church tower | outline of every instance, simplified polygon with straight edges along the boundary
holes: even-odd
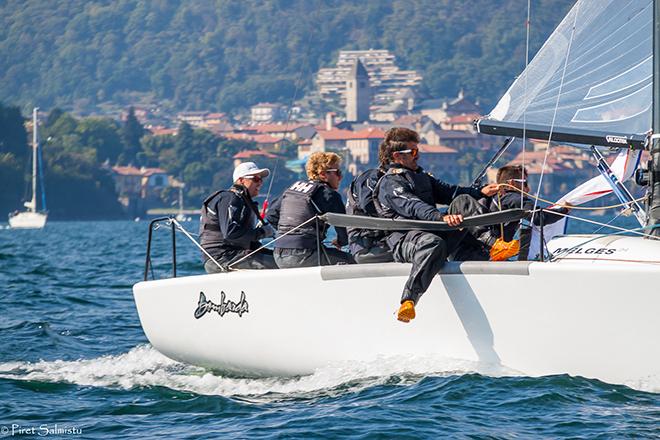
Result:
[[[360,122],[369,120],[369,110],[371,95],[368,72],[360,60],[357,59],[351,70],[346,83],[346,121],[351,122]]]

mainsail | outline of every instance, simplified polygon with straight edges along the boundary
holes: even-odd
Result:
[[[642,148],[646,134],[651,128],[653,44],[652,40],[653,0],[579,0],[545,43],[525,70],[514,82],[487,118],[478,122],[478,129],[482,133],[535,138],[567,142],[612,146]]]

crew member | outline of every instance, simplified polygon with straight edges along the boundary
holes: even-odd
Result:
[[[310,156],[306,165],[306,170],[309,180],[296,182],[287,189],[279,199],[274,202],[268,212],[267,219],[277,230],[278,237],[275,243],[274,257],[279,268],[305,267],[320,265],[331,265],[345,263],[354,263],[353,257],[340,249],[348,243],[347,230],[342,227],[335,227],[336,237],[332,243],[334,247],[325,247],[322,242],[326,236],[328,225],[319,220],[308,221],[318,215],[330,212],[345,214],[345,209],[341,196],[337,191],[342,178],[341,167],[341,158],[336,153],[316,152]]]
[[[257,196],[265,178],[270,174],[267,168],[258,168],[254,162],[245,162],[238,165],[233,172],[233,185],[227,190],[217,191],[205,199],[201,210],[200,241],[204,250],[219,263],[220,267],[204,253],[203,257],[205,270],[209,273],[226,271],[229,267],[251,269],[273,269],[277,267],[271,250],[263,249],[245,259],[244,257],[260,247],[259,239],[274,236],[274,228],[262,220],[253,198]]]
[[[475,199],[485,196],[493,196],[497,191],[497,185],[493,184],[477,189],[470,187],[460,187],[440,181],[424,171],[417,163],[419,155],[418,145],[419,137],[415,131],[401,128],[401,141],[392,142],[387,146],[384,154],[388,157],[390,164],[387,172],[380,180],[375,190],[374,199],[376,208],[382,217],[411,219],[447,222],[451,226],[457,226],[462,223],[463,217],[482,213],[483,209]],[[404,232],[395,231],[388,234],[386,241],[392,250],[395,261],[412,263],[411,273],[405,285],[397,317],[400,321],[408,322],[415,317],[415,306],[422,294],[427,290],[433,279],[445,262],[448,254],[455,250],[465,232],[457,232],[438,234],[416,230]],[[449,205],[448,213],[441,215],[435,204]]]
[[[496,182],[501,185],[497,196],[492,198],[490,209],[491,212],[502,210],[521,208],[530,211],[534,210],[534,200],[523,193],[530,193],[527,170],[521,165],[507,165],[497,170]],[[566,214],[570,212],[570,208],[564,207],[558,207],[545,210],[531,214],[526,215],[527,225],[532,221],[536,226],[552,224],[564,218],[556,213]],[[496,233],[501,236],[493,249],[505,249],[507,243],[512,243],[520,224],[519,222],[512,222],[496,227]],[[529,226],[520,228],[519,260],[526,260],[531,239],[531,228]],[[501,251],[506,255],[506,250]]]
[[[386,146],[393,141],[398,141],[399,128],[392,128],[386,132],[383,142],[379,145],[379,164],[377,168],[366,170],[355,178],[349,187],[347,194],[346,214],[374,217],[379,217],[373,198],[373,192],[380,178],[386,173],[389,163],[384,153]],[[387,235],[385,231],[379,230],[355,228],[348,228],[349,240],[349,250],[357,263],[377,263],[393,261],[392,253],[385,241]]]

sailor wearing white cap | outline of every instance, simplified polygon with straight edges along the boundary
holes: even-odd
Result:
[[[258,195],[264,180],[271,172],[266,168],[260,168],[253,162],[245,162],[238,165],[233,172],[233,185],[227,190],[216,191],[204,200],[201,211],[200,240],[202,247],[223,267],[219,267],[204,254],[203,257],[205,270],[209,273],[221,272],[260,246],[259,239],[273,237],[274,229],[263,220],[253,199]],[[233,265],[232,268],[266,269],[277,268],[271,251],[264,249]]]

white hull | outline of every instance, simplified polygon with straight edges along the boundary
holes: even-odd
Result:
[[[22,212],[9,216],[9,224],[11,228],[18,229],[41,229],[45,226],[47,219],[47,214],[37,212],[33,212],[25,211],[27,212]]]
[[[611,254],[601,253],[586,259],[555,262],[482,262],[449,263],[435,279],[417,307],[417,318],[407,325],[394,318],[410,265],[398,263],[237,272],[143,282],[134,285],[134,294],[143,329],[152,345],[164,354],[179,361],[244,375],[304,375],[330,363],[345,361],[372,361],[380,356],[401,355],[421,356],[436,355],[497,365],[531,376],[567,373],[615,383],[636,383],[660,376],[660,293],[660,268],[657,262],[618,262],[632,244],[644,248],[634,256],[648,260],[660,254],[660,242],[632,238],[606,237],[591,243],[589,249],[615,249]],[[243,291],[248,306],[221,315],[212,309],[196,319],[201,292],[213,303],[220,304],[222,291],[228,300],[239,303]],[[556,248],[572,242],[565,237]],[[606,257],[617,257],[617,261],[605,261]]]

